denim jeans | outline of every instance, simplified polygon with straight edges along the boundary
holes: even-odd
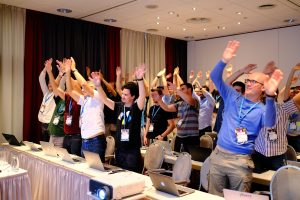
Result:
[[[104,135],[100,135],[90,139],[82,139],[82,146],[81,150],[83,151],[84,150],[96,153],[98,153],[103,163],[105,160],[105,153],[107,142],[106,144],[106,139]],[[83,157],[83,152],[81,152],[82,154]]]

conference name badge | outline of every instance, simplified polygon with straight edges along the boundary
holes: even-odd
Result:
[[[121,129],[121,141],[129,141],[129,129]]]
[[[53,120],[53,124],[56,125],[58,125],[59,121],[59,116],[55,116]]]
[[[72,116],[70,115],[68,115],[66,119],[66,124],[69,126],[71,126],[72,122]]]
[[[241,144],[242,144],[248,141],[248,138],[246,128],[236,128],[235,131],[237,138],[237,142]]]

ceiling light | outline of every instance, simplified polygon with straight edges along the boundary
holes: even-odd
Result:
[[[169,28],[171,27],[166,27],[167,30],[171,29]]]
[[[240,22],[236,23],[239,25],[242,23]]]
[[[296,23],[295,22],[296,20],[292,18],[291,19],[287,19],[282,22],[284,22],[290,24]]]
[[[147,32],[158,32],[158,29],[146,29]]]
[[[186,31],[186,28],[183,28],[183,31]]]
[[[241,15],[242,15],[242,12],[236,12],[236,14]]]
[[[194,7],[193,10],[194,12],[196,9],[196,7]]]
[[[227,28],[224,26],[221,28],[224,30]]]
[[[168,14],[172,15],[176,13],[174,11],[170,11],[169,10]]]
[[[158,8],[158,5],[153,4],[150,4],[145,6],[147,9],[154,9]]]
[[[271,9],[275,7],[277,5],[273,4],[265,4],[258,6],[258,9],[263,9],[263,10],[267,9]]]
[[[159,20],[160,18],[158,15],[157,19]]]
[[[64,13],[65,14],[70,13],[73,11],[70,9],[64,8],[60,8],[56,10],[58,11],[56,12]]]
[[[161,23],[157,22],[155,23],[158,25]]]
[[[117,20],[115,19],[104,19],[104,22],[110,23],[117,22]]]
[[[208,29],[204,28],[202,29],[205,31]]]

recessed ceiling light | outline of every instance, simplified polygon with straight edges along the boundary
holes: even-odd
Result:
[[[60,8],[56,10],[58,11],[56,12],[64,13],[65,14],[70,13],[73,11],[70,9],[64,8]]]
[[[160,18],[158,15],[157,19],[159,20]]]
[[[186,31],[186,28],[183,28],[183,31]]]
[[[147,32],[158,32],[158,29],[146,29]]]
[[[158,25],[161,23],[157,22],[155,23]]]
[[[227,28],[224,26],[221,28],[224,30]]]
[[[197,10],[196,9],[196,7],[193,7],[193,11]]]
[[[208,29],[204,28],[202,29],[205,31]]]
[[[105,22],[110,23],[117,22],[117,20],[115,19],[104,19]]]
[[[264,4],[257,7],[260,9],[271,9],[275,7],[277,5],[273,4]]]
[[[283,22],[291,24],[295,23],[296,20],[292,18],[291,19],[287,19],[283,21]]]
[[[236,12],[236,14],[241,15],[242,15],[242,12]]]
[[[154,4],[151,4],[144,6],[149,9],[154,9],[158,8],[158,5]]]
[[[168,30],[171,28],[168,26],[165,28]]]
[[[242,24],[240,23],[242,22],[237,22],[238,25]]]
[[[174,11],[170,11],[169,10],[168,14],[172,15],[176,13]]]

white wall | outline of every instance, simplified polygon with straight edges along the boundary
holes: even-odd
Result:
[[[222,53],[228,41],[234,39],[240,41],[240,46],[236,57],[230,62],[234,66],[233,71],[237,70],[242,67],[250,63],[254,63],[258,65],[258,69],[256,71],[262,70],[267,62],[272,60],[276,62],[277,66],[284,72],[284,79],[281,84],[281,86],[285,84],[286,80],[291,68],[296,64],[300,62],[300,26],[291,27],[278,29],[258,32],[232,36],[200,41],[194,41],[188,42],[188,73],[192,70],[196,72],[200,70],[202,71],[205,77],[205,71],[212,70],[215,65],[221,58]],[[296,85],[300,85],[299,81]],[[244,77],[240,78],[244,80]]]

